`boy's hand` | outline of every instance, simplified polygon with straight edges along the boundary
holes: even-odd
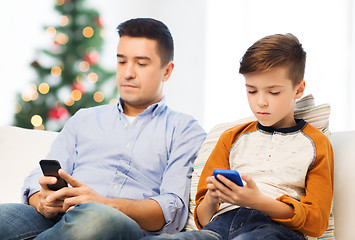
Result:
[[[219,198],[217,191],[218,190],[212,181],[216,179],[212,176],[209,177],[206,178],[206,179],[208,191],[207,190],[206,196],[207,194],[211,203],[212,204],[216,204],[220,203]]]
[[[221,182],[211,176],[211,183],[207,184],[208,189],[214,189],[214,195],[218,198],[220,203],[225,202],[243,207],[248,207],[258,209],[257,205],[261,202],[264,197],[255,183],[250,176],[245,174],[241,174],[241,178],[246,182],[245,186],[241,187],[231,181],[222,175],[218,175],[218,178]],[[212,184],[213,186],[208,187]],[[225,185],[221,183],[222,181]]]

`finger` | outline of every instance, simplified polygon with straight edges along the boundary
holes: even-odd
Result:
[[[84,186],[84,184],[80,182],[67,173],[62,169],[61,168],[58,172],[59,175],[73,187],[77,187]]]
[[[250,176],[246,174],[241,174],[241,178],[245,181],[246,185],[250,188],[255,188],[256,186],[256,184]]]
[[[52,177],[44,176],[45,177],[41,177],[39,180],[39,183],[43,189],[48,190],[49,190],[48,185],[49,184],[55,184],[57,182],[57,178],[56,177]]]
[[[222,175],[218,174],[217,176],[218,180],[216,178],[215,182],[217,183],[215,183],[217,187],[220,191],[226,192],[231,190],[232,189],[236,186],[237,186],[237,185]]]
[[[212,181],[214,178],[214,176],[210,176],[206,178],[206,182],[208,183],[212,183]]]
[[[66,212],[70,211],[70,210],[74,209],[75,206],[72,206],[68,208]]]
[[[65,199],[63,204],[63,208],[65,212],[66,211],[70,210],[70,208],[74,208],[75,206],[76,205],[81,203],[85,203],[86,201],[85,202],[81,196],[76,196],[74,197],[70,197]]]
[[[78,195],[79,195],[78,190],[79,192],[78,188],[70,188],[64,187],[66,188],[62,188],[54,192],[48,196],[47,196],[46,200],[49,202],[58,201],[64,201],[66,198],[71,197]]]

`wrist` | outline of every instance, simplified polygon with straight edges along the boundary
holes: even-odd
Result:
[[[207,204],[211,206],[217,206],[218,209],[219,205],[219,199],[216,197],[214,197],[210,190],[208,190],[205,196],[204,200],[206,203]]]

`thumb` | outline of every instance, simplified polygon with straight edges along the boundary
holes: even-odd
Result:
[[[256,185],[252,178],[247,174],[241,174],[241,178],[245,181],[246,185],[250,188],[252,188],[256,187]]]

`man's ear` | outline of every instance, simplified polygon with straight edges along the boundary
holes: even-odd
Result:
[[[163,67],[164,69],[164,75],[163,82],[166,82],[170,77],[174,68],[174,63],[171,61],[169,62]]]
[[[304,93],[305,89],[305,82],[303,79],[296,87],[297,89],[295,98],[298,99],[300,99]]]

